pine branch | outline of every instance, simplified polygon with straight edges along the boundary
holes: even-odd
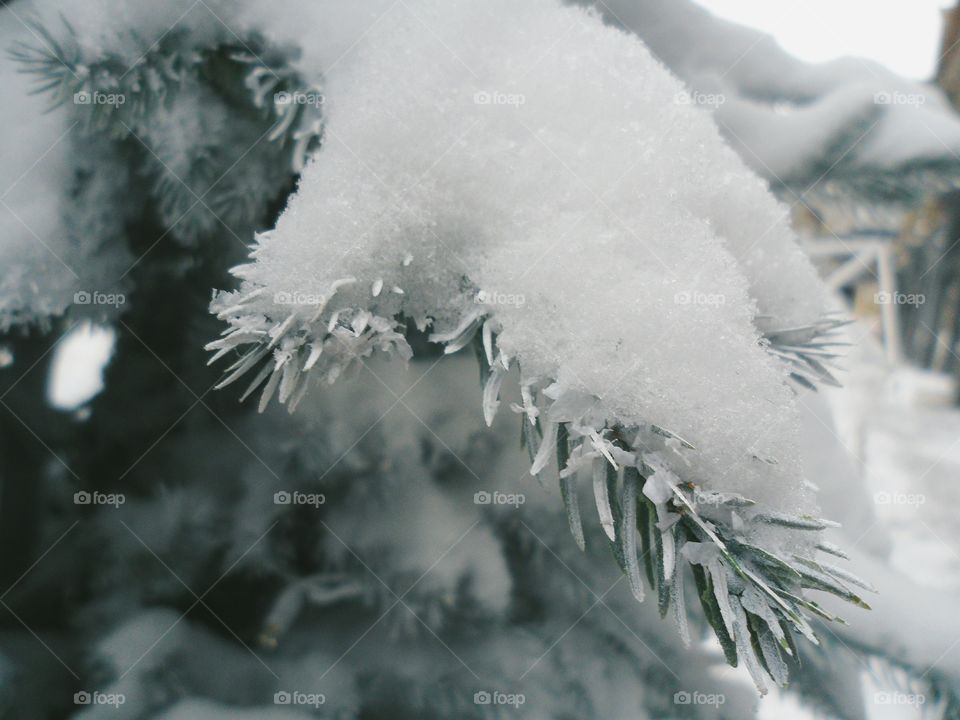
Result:
[[[522,416],[523,440],[531,456],[531,474],[538,475],[556,458],[568,521],[577,545],[585,543],[575,479],[582,469],[593,472],[595,505],[608,542],[638,601],[644,597],[641,561],[664,616],[673,608],[679,634],[688,642],[682,586],[686,565],[691,567],[703,610],[732,665],[744,662],[761,694],[767,691],[767,676],[780,686],[787,683],[787,660],[795,655],[794,632],[817,644],[812,618],[842,622],[805,596],[804,590],[826,591],[860,607],[869,607],[849,586],[870,587],[850,574],[831,565],[764,547],[757,538],[777,527],[814,534],[835,524],[818,518],[765,511],[748,498],[732,493],[703,493],[695,482],[680,478],[671,468],[668,458],[697,450],[690,442],[659,426],[610,426],[597,419],[598,399],[561,392],[550,379],[522,385],[523,405],[510,408]],[[331,383],[378,349],[411,356],[399,321],[378,316],[364,309],[338,310],[318,334],[314,327],[338,288],[355,284],[353,277],[338,281],[329,296],[316,298],[310,318],[294,312],[279,323],[251,310],[262,289],[241,296],[226,292],[213,301],[219,317],[232,323],[222,339],[209,344],[213,362],[239,348],[253,346],[229,367],[220,389],[261,367],[241,399],[261,387],[261,411],[276,393],[292,412],[306,391],[311,369]],[[483,305],[471,307],[452,331],[429,336],[449,354],[473,344],[487,374],[483,384],[483,413],[490,425],[499,407],[502,382],[515,363],[497,345],[498,322]],[[823,364],[822,349],[831,332],[845,323],[829,318],[812,326],[766,333],[770,350],[796,368],[794,374],[812,385],[812,380],[836,382]],[[376,281],[370,292],[375,298],[384,288]]]
[[[61,40],[44,26],[34,23],[33,28],[38,38],[38,45],[21,43],[10,52],[11,57],[21,64],[23,72],[37,76],[37,93],[50,93],[53,107],[73,102],[86,132],[104,132],[117,139],[125,138],[149,118],[170,105],[189,80],[200,81],[218,90],[228,99],[257,114],[269,123],[268,141],[284,148],[289,159],[289,170],[296,174],[302,170],[309,152],[317,146],[322,136],[322,107],[324,99],[321,89],[307,82],[293,67],[291,54],[272,50],[257,36],[236,44],[223,44],[209,48],[194,48],[188,30],[175,30],[168,33],[131,66],[123,55],[109,52],[94,58],[84,57],[74,28],[63,18],[65,38]],[[139,46],[149,46],[132,33]]]
[[[162,224],[180,242],[194,246],[202,239],[247,235],[265,220],[265,213],[277,196],[290,190],[292,177],[303,169],[307,156],[321,143],[323,94],[304,80],[294,68],[295,52],[272,49],[257,36],[238,43],[195,48],[193,38],[186,28],[168,33],[131,68],[125,55],[106,51],[95,57],[85,57],[74,29],[64,20],[63,40],[44,27],[36,26],[37,45],[20,44],[11,53],[23,72],[36,76],[38,92],[51,94],[52,107],[68,105],[87,137],[109,139],[145,177]],[[232,148],[246,148],[239,158]],[[135,45],[147,47],[134,36]]]
[[[39,46],[21,43],[10,52],[11,57],[21,64],[22,71],[37,77],[36,93],[50,93],[53,108],[70,103],[77,106],[85,132],[106,132],[116,138],[127,137],[130,127],[163,107],[188,75],[195,73],[204,58],[201,54],[185,50],[187,35],[183,30],[172,30],[131,68],[125,56],[115,53],[107,53],[97,58],[84,58],[75,29],[63,18],[65,39],[59,39],[47,28],[35,22],[33,28],[42,41]]]
[[[839,387],[839,383],[831,372],[834,368],[835,360],[841,356],[835,349],[851,345],[837,340],[837,331],[851,322],[847,320],[828,316],[815,323],[805,326],[787,329],[769,330],[765,333],[764,338],[768,351],[785,362],[791,369],[790,377],[799,385],[815,391],[818,383]]]
[[[960,161],[945,145],[941,155],[915,154],[894,164],[884,164],[885,158],[856,152],[861,142],[877,125],[890,118],[893,108],[873,101],[853,114],[802,167],[785,176],[769,178],[772,190],[790,203],[802,196],[804,204],[814,209],[825,206],[852,210],[868,208],[887,213],[916,207],[932,195],[945,193],[960,187]]]
[[[789,182],[773,185],[772,189],[786,201],[793,201],[802,194],[804,203],[815,209],[824,206],[849,209],[852,215],[858,209],[867,208],[879,213],[891,214],[922,205],[931,195],[945,194],[960,188],[960,163],[953,155],[942,157],[916,158],[894,167],[876,167],[844,164],[834,169],[819,182],[812,186],[808,183],[817,179],[815,175],[800,182]]]
[[[809,685],[813,699],[819,697],[820,686],[814,686],[822,673],[834,673],[835,669],[830,659],[834,653],[853,650],[858,658],[857,669],[865,664],[868,673],[874,676],[876,687],[887,688],[876,693],[872,700],[873,704],[903,704],[915,707],[916,716],[928,720],[960,720],[960,689],[955,678],[933,666],[911,664],[896,655],[885,652],[888,648],[858,642],[855,638],[847,637],[842,641],[831,634],[824,636],[821,646],[816,649],[817,656],[805,655],[803,667],[797,667],[802,692],[804,685]],[[814,676],[806,680],[803,676],[809,672]]]

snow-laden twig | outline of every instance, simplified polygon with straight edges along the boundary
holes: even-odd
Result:
[[[258,236],[251,262],[233,270],[242,287],[216,296],[212,308],[230,327],[209,349],[222,353],[245,349],[230,369],[229,383],[259,369],[248,392],[262,387],[261,408],[274,396],[295,406],[313,375],[332,382],[379,348],[410,357],[402,323],[413,322],[452,353],[474,343],[483,369],[483,416],[493,423],[510,369],[519,369],[521,425],[533,475],[541,475],[558,457],[569,525],[579,546],[583,517],[575,488],[581,470],[590,477],[604,539],[640,597],[640,559],[666,615],[677,573],[692,567],[704,610],[732,662],[742,656],[760,686],[759,667],[781,682],[782,668],[756,633],[770,632],[788,655],[793,631],[815,641],[808,617],[830,615],[802,594],[805,588],[821,589],[860,603],[841,577],[797,562],[795,554],[813,562],[822,522],[799,468],[795,398],[786,382],[799,363],[818,382],[831,382],[817,338],[823,333],[824,291],[769,193],[724,143],[707,115],[677,100],[684,90],[637,40],[605,26],[596,16],[549,0],[476,4],[462,0],[416,0],[411,8],[368,30],[344,62],[323,77],[331,100],[326,143],[304,170],[301,185],[274,229]],[[544,91],[558,75],[570,81],[562,94]],[[530,41],[566,32],[563,47]],[[584,65],[571,73],[570,52]]]

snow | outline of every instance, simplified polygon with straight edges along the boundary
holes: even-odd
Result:
[[[850,334],[855,343],[849,354],[850,371],[844,375],[844,389],[827,393],[837,420],[838,429],[834,444],[849,455],[847,476],[862,476],[862,488],[838,515],[846,518],[846,532],[860,537],[858,544],[879,557],[889,558],[891,567],[920,584],[934,588],[954,590],[960,586],[960,561],[955,550],[960,541],[951,509],[960,465],[960,414],[953,405],[956,381],[939,373],[906,367],[889,367],[873,340],[861,329]]]
[[[58,258],[70,250],[61,239],[64,233],[59,213],[62,195],[71,172],[67,143],[58,142],[69,130],[69,120],[61,113],[45,113],[46,101],[41,97],[29,95],[30,81],[4,52],[0,58],[0,85],[3,89],[3,100],[0,104],[0,122],[8,135],[0,171],[0,264],[4,269],[0,282],[0,330],[21,319],[29,320],[62,311],[74,291],[74,275],[68,266],[72,258],[64,258],[67,267]],[[7,50],[16,42],[30,38],[28,31],[13,17],[11,9],[0,9],[0,46]]]
[[[113,329],[95,326],[89,323],[82,323],[68,333],[58,345],[53,355],[48,388],[49,402],[55,407],[67,410],[75,409],[88,402],[103,389],[103,372],[112,354],[115,337]]]
[[[817,598],[829,611],[839,613],[849,624],[832,627],[840,642],[909,667],[912,677],[942,675],[949,682],[958,675],[956,597],[960,582],[955,515],[950,510],[956,503],[956,475],[960,462],[957,442],[960,414],[952,405],[953,382],[922,370],[889,366],[869,327],[858,323],[847,328],[847,340],[853,343],[844,361],[847,371],[839,375],[844,387],[803,397],[803,450],[805,471],[820,487],[819,499],[827,516],[842,521],[843,529],[829,531],[828,538],[841,545],[851,558],[849,566],[879,590],[867,598],[873,609],[869,613],[844,606],[826,595]],[[862,672],[864,715],[872,720],[921,717],[903,678],[894,681],[889,673],[872,674]],[[932,711],[933,698],[927,696],[925,709]],[[913,693],[929,693],[929,689],[919,686]]]
[[[283,11],[259,18],[262,8],[237,8],[230,21],[265,27],[273,40],[305,45],[300,69],[324,85],[327,135],[276,229],[260,235],[252,264],[236,270],[245,286],[218,299],[216,309],[241,331],[268,332],[268,387],[286,401],[298,396],[301,368],[316,363],[330,382],[340,373],[326,335],[349,346],[341,359],[350,362],[374,348],[409,351],[392,319],[402,313],[459,343],[482,323],[492,364],[501,363],[485,394],[485,419],[493,423],[501,382],[508,377],[549,398],[544,423],[573,422],[584,441],[577,449],[601,470],[611,447],[598,433],[606,424],[665,427],[692,441],[694,450],[664,442],[663,463],[647,488],[674,471],[707,487],[747,493],[769,511],[809,512],[814,505],[802,485],[799,405],[784,383],[785,370],[761,348],[759,326],[781,328],[815,321],[823,311],[823,294],[810,265],[796,248],[783,211],[744,163],[723,141],[707,111],[690,102],[683,86],[633,37],[603,25],[596,15],[545,0],[526,3],[419,0],[407,3],[318,4],[307,18]],[[812,162],[864,112],[877,113],[874,85],[861,82],[853,94],[818,77],[806,86],[823,99],[785,112],[744,96],[722,104],[716,117],[755,139],[779,124],[759,153],[757,169],[790,175]],[[329,522],[363,552],[381,549],[412,525],[397,571],[417,576],[474,512],[427,488],[407,487],[390,520],[353,527],[355,516]],[[17,207],[36,216],[39,237],[64,238],[62,206],[67,190],[65,159],[54,145],[47,169],[31,165],[65,124],[26,122],[15,102],[11,122],[27,129],[9,171]],[[469,578],[481,609],[496,615],[509,608],[510,576],[505,565],[488,561],[498,550],[494,534],[481,529],[423,584],[429,595],[452,591]],[[960,136],[933,103],[922,108],[890,108],[862,152],[865,160],[896,145],[895,163],[916,158],[918,146],[897,144],[899,135],[929,122],[951,143]],[[914,466],[917,461],[881,438],[869,446],[880,467]],[[730,630],[742,641],[743,609],[723,592],[717,597]],[[213,704],[191,700],[168,712],[170,718],[218,717]],[[162,30],[187,5],[174,4],[138,19],[148,30]],[[64,305],[28,309],[21,289],[3,288],[12,313],[59,313]],[[19,231],[2,249],[18,262],[39,248]],[[68,296],[79,286],[69,279],[37,296]],[[762,95],[763,77],[736,74],[737,82]],[[884,621],[892,625],[905,606],[895,591]],[[910,450],[931,458],[944,443],[939,436],[929,452],[918,440]],[[96,44],[101,27],[81,27],[82,42]],[[929,643],[910,658],[931,657],[938,646]],[[807,125],[818,133],[785,142]],[[64,250],[87,260],[76,245],[64,240]],[[539,465],[545,465],[554,449],[546,443]],[[182,146],[164,148],[186,162]],[[521,412],[539,412],[525,397]],[[122,47],[128,58],[138,50],[136,43]],[[860,517],[859,527],[871,528],[872,517]]]
[[[818,716],[802,704],[799,698],[778,688],[773,688],[771,694],[766,697],[759,707],[757,716],[757,720],[814,720]]]
[[[864,78],[887,79],[897,77],[879,63],[854,57],[819,63],[805,62],[788,53],[768,34],[742,24],[720,18],[691,0],[605,0],[599,7],[608,21],[637,33],[673,72],[691,85],[706,92],[733,88],[736,94],[757,99],[779,100],[803,103]]]
[[[871,59],[909,78],[927,78],[933,74],[939,54],[937,48],[942,30],[944,0],[916,0],[910,3],[876,3],[871,0],[849,0],[839,3],[829,0],[810,0],[802,4],[782,3],[769,3],[764,0],[697,0],[700,5],[723,17],[770,32],[788,52],[808,62],[821,62],[840,57],[856,56]],[[869,23],[864,22],[865,17],[871,18]]]
[[[21,19],[34,17],[34,3],[17,3],[15,16],[11,5],[0,9],[0,83],[3,90],[0,121],[7,133],[3,162],[0,166],[0,267],[5,268],[0,281],[0,332],[18,323],[43,323],[74,305],[81,316],[103,317],[117,308],[88,301],[92,293],[117,293],[117,280],[131,262],[127,249],[110,244],[125,215],[108,206],[105,198],[124,185],[127,170],[117,166],[116,160],[104,152],[104,141],[90,140],[78,142],[79,131],[69,113],[49,110],[49,98],[35,93],[36,78],[23,73],[17,62],[8,54],[20,43],[37,43],[37,38]]]
[[[720,137],[708,114],[678,99],[684,89],[635,38],[603,25],[597,15],[547,0],[484,3],[422,1],[391,7],[325,75],[326,139],[275,229],[259,236],[253,264],[236,269],[243,288],[218,298],[215,309],[246,333],[270,331],[282,354],[298,353],[339,325],[387,337],[390,318],[401,312],[442,332],[471,319],[481,290],[486,298],[511,297],[516,301],[479,304],[496,318],[499,351],[520,363],[524,382],[554,380],[554,394],[597,398],[596,416],[628,425],[654,423],[687,438],[698,450],[684,453],[685,475],[727,490],[744,491],[775,510],[811,510],[799,476],[795,404],[782,367],[759,346],[756,313],[778,328],[811,322],[823,313],[821,285],[795,243],[782,209]],[[404,293],[371,293],[371,287],[399,287]],[[325,343],[318,368],[335,348]]]
[[[355,2],[344,2],[340,0],[315,0],[306,4],[300,0],[278,0],[267,4],[247,1],[234,8],[231,24],[238,28],[249,28],[267,37],[278,46],[296,46],[303,52],[296,67],[308,78],[318,82],[341,62],[348,63],[357,44],[364,40],[368,30],[382,23],[388,24],[392,16],[387,14],[396,3],[389,0],[362,0]],[[305,32],[309,34],[309,42],[305,42]]]
[[[835,90],[817,103],[783,108],[754,100],[734,98],[717,110],[718,119],[729,131],[731,144],[757,172],[775,179],[787,179],[813,171],[812,165],[826,161],[829,168],[827,152],[842,140],[851,122],[863,120],[872,121],[877,108],[873,105],[873,86]]]
[[[810,104],[784,107],[771,105],[747,99],[732,98],[716,111],[717,120],[726,131],[732,144],[755,170],[775,181],[788,181],[807,177],[815,181],[836,163],[859,168],[863,171],[894,171],[911,163],[942,160],[956,161],[960,146],[960,123],[942,93],[931,86],[911,85],[901,82],[883,84],[871,79],[851,84],[826,94]]]
[[[717,17],[688,0],[607,0],[598,4],[609,22],[635,32],[669,68],[699,93],[720,97],[713,111],[724,135],[758,173],[775,182],[806,179],[808,183],[818,182],[832,164],[872,171],[893,170],[932,159],[956,163],[960,154],[960,123],[940,89],[929,83],[907,79],[870,60],[853,56],[822,63],[807,63],[787,53],[770,35]],[[810,8],[793,8],[810,17]]]

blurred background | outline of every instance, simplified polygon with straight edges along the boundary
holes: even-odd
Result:
[[[387,533],[368,539],[324,516],[347,542],[318,545],[304,512],[277,514],[267,498],[285,487],[271,468],[351,504],[358,528],[374,521],[359,508],[356,484],[409,445],[427,448],[403,475],[406,485],[453,482],[458,470],[446,451],[483,459],[516,439],[502,428],[483,441],[465,429],[473,424],[442,404],[476,368],[456,365],[416,407],[424,417],[440,417],[453,434],[438,445],[412,424],[376,429],[358,445],[347,442],[353,430],[391,411],[376,400],[361,410],[360,390],[338,390],[307,408],[302,423],[269,413],[270,431],[205,389],[218,379],[212,370],[203,375],[203,340],[216,334],[207,318],[178,327],[157,327],[143,303],[120,322],[91,313],[24,335],[9,328],[0,338],[0,392],[9,413],[0,417],[0,508],[5,616],[0,644],[6,718],[166,717],[171,718],[269,717],[229,708],[242,695],[252,707],[271,679],[236,683],[269,667],[338,666],[317,675],[353,694],[336,707],[324,706],[314,716],[388,717],[398,696],[405,717],[439,706],[435,696],[419,697],[395,667],[368,670],[379,649],[361,646],[355,666],[336,658],[355,638],[338,635],[362,614],[381,610],[383,590],[344,586],[341,575],[359,571],[349,545],[377,554],[398,541]],[[712,114],[725,138],[781,199],[804,247],[833,293],[837,311],[851,317],[835,386],[804,399],[809,476],[821,489],[825,516],[843,521],[842,544],[854,547],[859,572],[881,588],[872,616],[860,612],[826,641],[832,659],[812,657],[793,688],[774,692],[756,707],[742,673],[723,666],[709,670],[732,699],[726,708],[693,708],[696,717],[839,718],[878,720],[960,717],[960,312],[960,5],[940,0],[877,2],[854,0],[577,0],[596,7],[606,21],[638,34],[691,91],[682,100]],[[491,528],[436,584],[407,600],[440,635],[452,597],[469,605],[466,576],[483,577],[486,588],[498,588],[522,557],[553,561],[502,517],[484,518]],[[183,316],[201,315],[228,262],[204,265],[186,242],[180,250],[159,248],[138,295]],[[97,487],[123,496],[121,525],[61,499],[79,489],[74,469],[83,476],[111,477]],[[49,688],[77,691],[95,686],[147,699],[120,709],[77,708]],[[7,46],[46,37],[26,21],[37,3],[4,2],[0,35]],[[240,229],[268,228],[293,180],[282,175],[275,190]],[[335,637],[334,649],[310,656],[305,638],[270,655],[293,626],[300,637]],[[405,570],[415,576],[428,564],[430,537],[399,541],[410,554],[423,554]],[[162,213],[132,221],[148,244],[164,230]],[[494,589],[471,605],[478,615],[501,612],[506,601]],[[416,649],[410,659],[418,671],[456,661]],[[149,177],[143,172],[131,181],[131,203],[149,204]],[[17,183],[45,162],[35,155],[10,172]],[[119,673],[159,645],[164,651],[138,671]],[[497,538],[517,544],[488,562],[484,554]],[[163,289],[188,278],[183,297],[158,300]],[[556,668],[538,681],[544,694],[563,679]],[[239,478],[246,495],[233,500],[227,477]],[[223,581],[210,596],[183,589]],[[636,631],[662,654],[670,642]],[[336,621],[309,616],[331,606],[339,609]],[[468,711],[449,698],[441,717]],[[313,433],[326,439],[305,451],[299,442]],[[383,637],[407,636],[409,617]],[[81,570],[91,556],[103,561],[95,573]],[[429,513],[402,506],[412,523]],[[652,718],[673,717],[673,708],[650,710]],[[279,522],[271,543],[255,544]],[[442,672],[431,670],[437,687],[449,681]],[[396,376],[397,390],[414,386]],[[188,481],[202,475],[205,491]],[[240,259],[236,246],[221,256]]]
[[[668,40],[699,13],[663,12],[660,26],[637,7],[651,3],[616,3],[607,11],[645,38],[663,59],[710,103],[723,134],[787,205],[801,241],[836,296],[837,305],[857,320],[849,329],[850,350],[839,378],[844,387],[824,390],[835,432],[872,500],[874,518],[854,531],[858,543],[875,545],[894,567],[922,588],[943,589],[955,598],[960,581],[960,544],[954,510],[960,497],[960,415],[957,410],[959,267],[955,265],[960,241],[956,171],[960,146],[956,110],[960,88],[960,13],[953,3],[937,1],[874,3],[854,0],[799,2],[701,0],[698,4],[714,16],[738,24],[703,32],[697,52]],[[873,666],[862,675],[869,718],[914,718],[937,716],[941,711],[892,693],[890,678]],[[762,702],[760,717],[815,717],[783,695],[779,703]],[[821,441],[811,441],[811,453],[829,455]],[[822,414],[809,422],[827,433]],[[835,466],[836,458],[823,457],[822,468]],[[937,632],[938,619],[929,617],[930,632]]]

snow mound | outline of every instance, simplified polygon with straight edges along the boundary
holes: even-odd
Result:
[[[275,395],[293,411],[316,377],[331,384],[379,350],[410,358],[405,322],[413,321],[450,354],[472,343],[482,366],[484,419],[492,424],[504,380],[518,367],[521,402],[514,402],[535,476],[556,461],[569,527],[578,547],[587,547],[577,483],[590,482],[601,527],[637,601],[646,597],[643,565],[663,616],[672,604],[680,639],[689,640],[683,589],[685,568],[691,566],[699,597],[730,664],[745,663],[759,691],[787,682],[785,623],[815,643],[808,613],[834,619],[801,596],[805,588],[827,591],[863,608],[868,605],[844,583],[870,588],[844,570],[812,560],[817,550],[843,556],[837,549],[816,544],[829,522],[817,518],[800,462],[798,409],[787,380],[806,364],[823,380],[833,378],[806,350],[820,352],[838,321],[825,318],[824,291],[786,223],[786,212],[721,137],[711,119],[637,38],[603,24],[598,14],[546,0],[522,3],[419,0],[388,7],[331,65],[303,75],[324,78],[324,138],[275,228],[258,236],[251,262],[234,269],[241,289],[215,295],[211,308],[229,327],[209,346],[213,362],[242,348],[219,387],[254,376],[241,400],[260,388],[261,411]]]
[[[768,179],[778,193],[792,204],[801,198],[815,210],[819,204],[857,201],[874,206],[883,205],[870,195],[883,189],[884,199],[898,203],[915,202],[928,194],[956,188],[960,174],[960,122],[941,88],[936,83],[912,81],[866,58],[848,57],[822,63],[807,63],[787,53],[774,38],[758,30],[721,19],[690,0],[574,0],[583,5],[596,5],[610,24],[635,32],[669,68],[691,87],[691,95],[712,111],[725,137],[755,171]]]
[[[375,348],[407,350],[391,319],[401,314],[443,332],[484,313],[496,316],[497,346],[522,367],[525,381],[555,380],[554,396],[572,393],[596,399],[598,424],[654,424],[680,434],[698,449],[685,455],[686,476],[751,495],[783,511],[809,509],[797,470],[796,413],[783,368],[762,349],[755,316],[780,327],[812,322],[822,314],[822,290],[813,270],[796,246],[780,206],[723,140],[707,114],[683,101],[683,87],[637,39],[607,26],[593,13],[547,0],[484,3],[422,1],[390,7],[326,75],[325,145],[305,171],[299,189],[274,230],[259,236],[253,263],[234,270],[245,281],[239,292],[220,295],[214,307],[238,331],[216,346],[221,349],[266,338],[276,364],[259,377],[285,401],[306,389],[305,366],[333,382],[346,364]]]

